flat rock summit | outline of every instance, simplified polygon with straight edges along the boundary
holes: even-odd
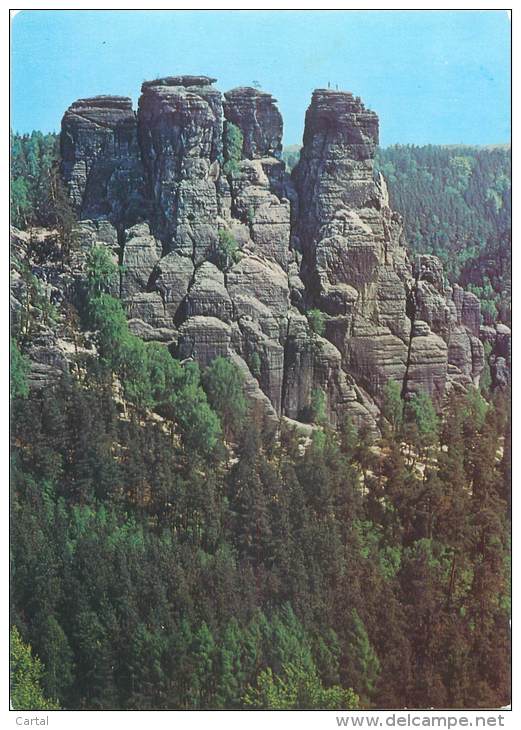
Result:
[[[119,289],[133,332],[144,339],[165,342],[175,357],[196,359],[203,367],[218,355],[230,358],[243,371],[247,395],[268,418],[305,420],[314,390],[320,388],[325,395],[327,418],[333,426],[347,413],[355,424],[375,429],[386,382],[396,380],[405,398],[427,392],[439,409],[450,391],[478,384],[484,364],[479,301],[474,295],[447,284],[440,261],[432,255],[409,257],[402,233],[402,218],[390,208],[386,182],[374,169],[379,117],[349,92],[315,89],[307,112],[300,160],[290,177],[281,158],[283,121],[273,96],[254,88],[242,87],[221,94],[210,77],[184,75],[143,82],[137,112],[127,97],[101,96],[74,101],[64,114],[61,131],[62,174],[79,221],[80,258],[95,243],[108,246],[123,265]],[[320,326],[311,326],[310,310],[320,310]]]

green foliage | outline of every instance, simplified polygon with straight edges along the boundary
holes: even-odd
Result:
[[[464,418],[472,422],[477,429],[481,429],[483,427],[489,406],[485,399],[476,388],[469,388],[465,396],[465,401],[463,414]]]
[[[484,342],[484,368],[481,374],[480,379],[480,390],[486,398],[490,395],[490,391],[492,386],[492,378],[490,364],[489,359],[492,352],[492,345],[488,342]]]
[[[102,245],[94,245],[89,251],[86,257],[86,271],[90,297],[95,297],[110,291],[114,284],[118,281],[119,271],[117,264],[114,262],[113,257],[107,247]]]
[[[125,396],[131,402],[141,407],[152,407],[154,404],[152,396],[149,370],[148,351],[147,344],[140,338],[127,332],[118,344],[118,361],[117,373],[123,385]]]
[[[218,244],[216,252],[216,264],[222,271],[226,271],[235,263],[240,259],[241,254],[236,241],[232,233],[226,229],[220,229],[218,232]]]
[[[310,309],[306,314],[311,330],[316,334],[320,336],[325,336],[325,315],[321,310],[317,309]]]
[[[76,216],[60,175],[59,136],[55,134],[44,134],[34,130],[30,135],[20,135],[11,133],[11,193],[10,208],[12,225],[24,229],[36,226],[44,226],[57,228],[63,262],[69,262],[71,252],[76,244],[74,232]]]
[[[484,408],[475,393],[453,399],[429,448],[417,447],[418,433],[403,429],[399,439],[384,440],[377,452],[367,433],[344,424],[341,434],[317,429],[305,451],[287,437],[278,444],[254,422],[243,429],[233,457],[217,449],[203,458],[204,411],[219,424],[201,389],[197,365],[180,365],[161,345],[145,347],[150,397],[163,419],[129,408],[124,418],[103,373],[89,372],[88,387],[69,379],[13,401],[12,509],[13,617],[42,662],[39,686],[66,708],[103,709],[302,708],[499,706],[509,701],[508,468],[497,456],[506,429],[505,404],[497,401]]]
[[[21,298],[21,306],[14,319],[13,330],[21,341],[29,339],[33,333],[39,329],[41,325],[47,326],[55,323],[58,319],[58,313],[56,307],[50,302],[50,289],[42,284],[41,280],[33,274],[30,266],[24,261],[19,265],[21,277],[23,284],[23,294]]]
[[[23,228],[27,225],[27,221],[30,220],[33,214],[33,205],[30,199],[29,187],[27,182],[23,177],[18,177],[11,181],[10,196],[10,206],[11,220],[16,227]]]
[[[179,424],[184,444],[189,452],[192,451],[196,454],[210,454],[214,449],[220,436],[220,423],[218,417],[209,404],[205,393],[200,383],[199,369],[194,363],[192,368],[186,368],[187,375],[185,383],[171,398],[175,418]]]
[[[386,384],[383,395],[382,414],[389,423],[394,432],[398,432],[403,422],[403,409],[404,405],[401,396],[401,388],[399,382],[390,379]]]
[[[349,674],[351,684],[366,701],[371,700],[375,693],[376,684],[380,671],[380,662],[371,644],[365,627],[356,609],[352,609],[350,617],[351,621],[347,636],[347,654],[349,658]]]
[[[406,405],[406,419],[415,430],[416,436],[412,438],[417,441],[416,445],[420,447],[425,447],[432,446],[436,441],[438,435],[439,421],[431,399],[424,393],[417,393]]]
[[[20,135],[11,133],[11,224],[22,229],[32,226],[51,226],[57,223],[55,199],[53,194],[58,156],[58,136],[54,134],[43,134],[34,130],[31,134]]]
[[[315,670],[308,670],[290,664],[284,665],[282,675],[274,675],[270,667],[260,673],[255,688],[249,687],[243,698],[244,707],[249,708],[271,710],[305,709],[310,710],[320,709],[325,710],[346,710],[358,708],[358,696],[350,689],[345,689],[339,686],[324,687]]]
[[[203,383],[210,404],[220,417],[226,434],[239,434],[242,429],[248,409],[244,391],[243,377],[237,367],[230,361],[222,357],[218,357],[208,366],[203,375]]]
[[[226,175],[235,173],[238,169],[238,164],[242,158],[243,142],[244,144],[243,135],[239,127],[231,122],[225,120],[224,127],[223,141],[224,165],[224,171]]]
[[[16,341],[12,337],[10,340],[10,398],[25,398],[29,394],[29,390],[27,382],[27,378],[30,368],[28,360],[21,352]]]
[[[251,355],[249,359],[249,367],[253,375],[255,376],[258,380],[261,374],[261,359],[258,352],[254,351]]]
[[[62,627],[54,615],[48,615],[42,621],[39,628],[40,632],[39,643],[41,655],[45,657],[45,670],[42,680],[44,684],[45,694],[53,697],[62,696],[69,690],[73,680],[73,653],[66,635]]]
[[[173,358],[170,354],[167,348],[160,344],[151,342],[147,344],[147,365],[151,391],[151,395],[155,403],[159,404],[167,402],[170,395],[181,388],[186,380],[186,373],[179,361]]]
[[[318,424],[325,424],[327,420],[326,403],[327,405],[326,394],[322,388],[318,387],[313,389],[311,394],[310,409],[311,420]]]
[[[48,699],[44,696],[41,685],[45,670],[38,658],[32,656],[31,647],[23,643],[16,627],[12,627],[10,635],[10,664],[11,686],[11,704],[13,709],[20,710],[54,710],[59,709],[59,705],[56,701]]]
[[[193,449],[195,453],[208,454],[214,449],[220,434],[220,423],[217,415],[209,406],[206,395],[201,385],[199,369],[196,363],[190,363],[184,368],[172,358],[165,347],[152,343],[145,343],[138,337],[130,333],[127,320],[120,301],[106,293],[89,299],[89,311],[90,325],[97,331],[98,345],[102,362],[121,379],[126,398],[140,408],[156,408],[179,426],[182,438],[187,448]]]
[[[121,352],[124,341],[129,335],[127,319],[120,301],[108,294],[104,293],[96,297],[91,298],[88,303],[89,325],[98,332],[98,341],[101,356],[110,364],[113,370],[117,370],[121,361]]]

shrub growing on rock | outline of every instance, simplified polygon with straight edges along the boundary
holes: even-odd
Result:
[[[225,120],[224,127],[223,141],[224,165],[223,169],[226,175],[232,174],[237,171],[239,163],[242,157],[242,152],[244,139],[240,128],[231,122]]]
[[[307,316],[308,322],[311,328],[314,333],[320,336],[324,336],[325,332],[325,315],[321,310],[317,309],[312,309],[307,312]]]

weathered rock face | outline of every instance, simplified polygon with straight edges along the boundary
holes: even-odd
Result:
[[[199,260],[205,260],[216,243],[216,219],[218,212],[216,183],[219,167],[218,159],[222,143],[222,115],[221,94],[211,85],[213,80],[206,77],[179,76],[165,78],[143,83],[138,114],[138,133],[148,192],[153,204],[154,225],[165,246],[165,251],[182,249]]]
[[[447,379],[448,358],[447,353],[447,345],[441,337],[431,332],[427,325],[423,328],[414,327],[410,344],[409,357],[405,380],[406,394],[410,395],[422,392],[428,394],[436,405],[440,406],[443,401]]]
[[[302,276],[315,303],[333,317],[327,325],[328,334],[343,354],[343,364],[378,402],[389,379],[398,380],[407,398],[421,391],[428,393],[439,408],[453,381],[476,384],[482,366],[482,354],[475,338],[480,322],[479,303],[471,294],[453,295],[446,287],[441,262],[434,256],[420,256],[410,265],[403,244],[401,218],[390,209],[385,181],[374,173],[374,154],[378,138],[378,118],[357,99],[347,93],[328,90],[316,90],[308,110],[301,158],[293,174],[299,205],[297,232],[303,254]]]
[[[147,208],[142,168],[137,136],[137,122],[130,97],[100,96],[75,101],[66,112],[63,118],[60,138],[63,176],[69,192],[70,199],[80,219],[95,219],[106,218],[118,225],[131,225],[139,219],[147,218]]]
[[[152,273],[150,281],[150,289],[160,294],[166,310],[173,321],[176,317],[181,304],[188,292],[194,273],[194,266],[191,258],[179,254],[175,252],[171,252],[159,260]]]
[[[246,226],[247,238],[242,247],[259,253],[265,257],[274,260],[286,271],[291,260],[290,243],[291,221],[291,210],[289,201],[285,197],[280,198],[274,193],[270,179],[266,171],[272,167],[272,161],[283,166],[271,157],[253,160],[244,160],[239,163],[237,171],[232,176],[230,187],[231,201],[230,214],[238,218]]]
[[[74,204],[83,220],[79,225],[85,251],[96,242],[109,246],[124,264],[120,288],[132,331],[145,339],[165,342],[178,358],[196,358],[204,368],[217,356],[229,357],[243,373],[246,392],[257,410],[274,423],[281,417],[308,420],[315,391],[322,389],[328,421],[335,426],[347,415],[357,424],[374,430],[386,382],[396,381],[407,398],[426,391],[440,408],[449,390],[478,383],[484,359],[480,336],[479,302],[473,295],[446,284],[441,263],[435,256],[418,256],[411,264],[403,241],[401,216],[391,210],[385,180],[373,170],[378,136],[378,117],[350,93],[319,89],[314,92],[307,114],[301,158],[290,179],[281,160],[282,118],[271,95],[241,86],[222,95],[213,86],[214,79],[203,76],[174,76],[143,82],[137,117],[127,98],[107,97],[78,101],[67,110],[62,125],[63,172]],[[231,172],[221,168],[224,120],[239,126],[243,136],[242,158]],[[492,331],[495,380],[504,379],[504,364],[509,356],[507,333]],[[322,310],[325,330],[319,334],[311,329],[304,311],[312,307]],[[119,194],[116,184],[126,179]]]
[[[352,334],[344,340],[345,356],[350,370],[366,389],[372,394],[377,395],[381,393],[389,380],[394,380],[402,384],[407,372],[407,347],[405,343],[390,332],[387,328],[359,321],[353,329]]]
[[[155,265],[161,257],[161,245],[150,233],[149,224],[143,223],[134,226],[126,231],[122,258],[123,270],[121,278],[121,296],[125,298],[135,293],[145,291]]]
[[[306,123],[300,161],[294,171],[293,176],[299,199],[298,233],[304,256],[304,270],[308,285],[319,291],[340,282],[356,287],[375,281],[374,271],[382,254],[382,247],[374,241],[370,225],[359,213],[365,201],[375,195],[371,159],[377,144],[378,120],[372,112],[368,118],[362,106],[350,95],[317,89],[313,95],[311,104],[306,114]]]
[[[223,273],[211,262],[206,261],[195,271],[194,280],[185,299],[186,307],[185,312],[186,316],[204,316],[215,317],[226,322],[231,322],[233,315],[233,304],[224,282],[225,278]]]
[[[179,335],[177,354],[181,359],[188,358],[196,359],[205,368],[217,357],[228,357],[230,353],[231,333],[231,326],[214,317],[202,316],[194,316],[186,320],[180,328]]]
[[[490,353],[488,361],[491,371],[493,384],[497,387],[505,387],[509,385],[511,378],[511,329],[502,323],[497,323],[494,327],[486,326],[480,327],[480,336],[482,341],[487,344],[490,349]]]
[[[172,319],[159,292],[139,292],[125,299],[124,302],[127,314],[130,320],[140,321],[153,328],[171,328],[172,332]],[[133,325],[136,330],[138,325]]]
[[[408,268],[405,251],[401,243],[401,222],[399,216],[390,210],[385,182],[374,175],[374,156],[378,138],[378,118],[350,93],[326,90],[316,90],[307,113],[301,158],[293,174],[299,201],[298,236],[303,253],[302,275],[316,302],[331,314],[352,314],[388,328],[394,334],[403,339],[409,336],[410,326],[405,315],[406,292],[401,277]]]
[[[225,93],[224,110],[224,117],[241,129],[243,137],[243,157],[251,159],[273,157],[280,157],[282,150],[283,119],[276,105],[276,100],[269,94],[250,87],[239,87]]]

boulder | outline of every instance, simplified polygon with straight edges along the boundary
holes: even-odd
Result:
[[[443,339],[434,333],[412,337],[411,341],[405,381],[405,394],[426,393],[431,398],[436,408],[440,409],[444,399],[448,362],[447,346]]]
[[[407,345],[399,338],[391,333],[388,328],[361,321],[356,323],[352,336],[348,336],[344,342],[344,351],[349,370],[355,377],[368,391],[373,397],[381,397],[386,384],[390,380],[396,381],[401,385],[406,375],[408,350]]]
[[[138,292],[123,300],[126,312],[129,319],[141,320],[151,327],[164,328],[172,328],[173,321],[166,308],[162,298],[159,292]]]
[[[257,255],[245,255],[230,270],[227,274],[226,281],[227,288],[236,308],[237,316],[246,315],[261,319],[273,319],[278,320],[286,315],[289,307],[289,290],[288,277],[278,264],[274,262]],[[262,307],[257,307],[253,300],[258,301]]]

